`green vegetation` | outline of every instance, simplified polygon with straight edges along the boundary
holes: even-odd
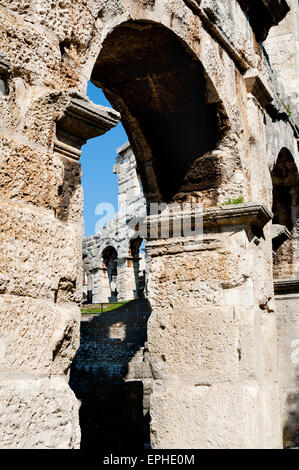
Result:
[[[228,201],[222,203],[221,205],[234,205],[241,204],[245,202],[243,196],[239,196],[241,197],[234,199],[230,199],[229,197]]]
[[[290,108],[290,104],[285,105],[282,101],[282,103],[287,113],[289,119],[291,116],[292,112]]]
[[[282,105],[286,111],[286,112],[288,116],[288,118],[290,118],[292,113],[290,106],[290,104],[288,103],[286,104],[282,98],[281,98],[279,94],[278,95],[279,99]]]
[[[130,301],[116,302],[112,303],[108,303],[102,304],[103,307],[102,311],[101,308],[101,304],[95,304],[94,307],[85,308],[81,308],[81,313],[84,314],[94,314],[98,313],[111,311],[112,311],[132,301],[128,300]]]

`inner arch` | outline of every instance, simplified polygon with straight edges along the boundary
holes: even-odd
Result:
[[[157,201],[171,202],[177,194],[204,190],[218,185],[215,178],[206,178],[194,169],[194,162],[210,151],[216,148],[227,127],[226,117],[223,107],[200,62],[173,32],[161,25],[154,23],[129,21],[115,28],[106,38],[93,70],[91,81],[102,89],[114,108],[121,112],[123,124],[136,156],[138,168],[148,202]]]

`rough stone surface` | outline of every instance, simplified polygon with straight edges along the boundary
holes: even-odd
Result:
[[[298,407],[297,369],[288,356],[299,336],[296,324],[296,298],[274,301],[273,278],[295,288],[298,277],[298,185],[283,172],[295,174],[299,166],[298,141],[298,6],[295,0],[252,2],[245,0],[124,0],[33,1],[0,0],[0,106],[1,170],[0,191],[1,242],[0,279],[1,313],[0,349],[1,355],[1,446],[7,448],[70,448],[80,446],[78,402],[68,384],[68,372],[78,343],[79,327],[78,305],[82,290],[82,201],[80,147],[87,138],[101,134],[116,124],[120,114],[134,154],[146,202],[166,202],[178,221],[177,204],[202,204],[205,214],[212,210],[204,225],[204,236],[159,237],[147,240],[147,294],[152,310],[148,325],[148,355],[154,375],[150,409],[152,447],[230,448],[251,447],[272,448],[298,445],[294,416]],[[93,105],[84,97],[89,79],[102,89],[117,112]],[[273,276],[271,210],[274,224],[284,225],[292,236],[275,251]],[[222,203],[245,202],[241,209],[235,203],[226,211]],[[252,217],[253,207],[262,207],[257,220]],[[140,394],[128,387],[125,394]]]
[[[299,359],[299,342],[298,337],[299,321],[298,317],[299,301],[298,294],[281,294],[276,296],[276,303],[278,314],[278,346],[279,360],[278,365],[279,379],[281,391],[282,421],[285,447],[298,447],[299,437],[299,428],[298,424],[299,420],[298,391]]]
[[[64,379],[60,377],[44,378],[35,378],[30,375],[14,376],[10,372],[9,376],[1,376],[1,405],[0,409],[2,438],[1,439],[1,448],[30,449],[77,448],[80,443],[80,430],[78,419],[79,403],[75,396]]]

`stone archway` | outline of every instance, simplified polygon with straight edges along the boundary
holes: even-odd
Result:
[[[118,277],[117,268],[117,257],[118,257],[116,249],[112,246],[108,246],[101,252],[102,267],[99,274],[101,277],[98,282],[101,301],[104,302],[111,302],[117,300],[117,275]]]
[[[215,447],[235,446],[254,447],[257,442],[266,447],[272,442],[279,446],[280,436],[277,386],[269,388],[268,370],[261,367],[256,356],[263,353],[266,343],[273,353],[274,363],[276,346],[272,340],[276,326],[274,317],[264,318],[260,305],[265,286],[260,282],[259,269],[263,270],[265,278],[269,279],[269,228],[264,226],[271,218],[271,213],[260,203],[261,193],[252,183],[257,168],[248,167],[247,139],[256,142],[252,136],[247,135],[252,129],[236,131],[239,125],[237,116],[245,125],[239,109],[231,121],[216,89],[222,86],[211,79],[199,57],[171,29],[151,21],[130,21],[115,26],[105,37],[91,75],[92,82],[101,88],[115,109],[119,111],[136,158],[145,197],[148,203],[165,202],[171,210],[172,227],[176,220],[186,221],[190,215],[183,204],[192,201],[203,217],[203,231],[195,236],[168,235],[147,240],[148,262],[148,295],[152,310],[148,325],[148,346],[154,378],[150,409],[151,421],[151,444],[155,447],[174,448],[178,446]],[[242,87],[243,99],[249,101],[260,121],[261,117],[260,103],[266,104],[262,97],[255,98],[255,79],[250,76]],[[258,194],[258,203],[245,204],[238,207],[218,207],[225,199],[238,194],[237,204],[242,202],[248,194]],[[269,343],[262,340],[258,325],[264,324]],[[268,434],[264,431],[269,419],[276,423]],[[219,416],[219,402],[225,408],[224,414]],[[252,428],[258,421],[258,433],[253,433]],[[263,162],[260,174],[269,170]],[[150,215],[146,221],[155,223],[156,219]],[[212,423],[217,414],[217,432]],[[239,434],[240,419],[243,423],[243,433]],[[163,212],[158,223],[166,223]],[[173,422],[181,424],[175,432]],[[260,413],[260,402],[265,412]],[[249,415],[248,409],[256,411]],[[158,47],[163,39],[163,48]],[[236,88],[239,79],[236,73]]]
[[[273,217],[272,233],[273,259],[273,274],[275,298],[277,309],[278,337],[278,368],[282,414],[283,438],[284,447],[298,447],[299,443],[298,433],[299,401],[299,383],[298,350],[299,322],[298,318],[299,300],[298,240],[299,200],[299,176],[298,169],[291,153],[287,148],[283,148],[279,153],[271,173],[273,189],[273,201],[272,205]]]
[[[143,238],[137,237],[130,240],[129,247],[129,258],[130,266],[129,266],[131,274],[130,276],[132,280],[132,284],[133,290],[132,288],[134,298],[138,299],[144,297],[145,283],[145,264],[144,253],[145,252],[141,253],[140,248],[143,242]]]
[[[288,149],[284,148],[279,152],[278,157],[271,173],[273,189],[273,201],[272,205],[273,219],[273,228],[275,231],[273,241],[274,261],[274,280],[290,279],[298,277],[298,231],[297,226],[299,198],[298,193],[299,177],[297,168],[293,158]]]
[[[274,310],[264,301],[272,296],[271,250],[270,203],[266,141],[269,135],[283,135],[295,144],[296,128],[282,103],[281,91],[269,69],[259,40],[261,32],[254,19],[258,11],[256,3],[244,1],[219,2],[116,0],[109,2],[63,2],[28,2],[26,9],[21,2],[2,2],[0,74],[1,78],[1,185],[1,339],[0,337],[2,447],[78,447],[80,442],[77,399],[68,385],[68,370],[79,344],[79,331],[82,270],[81,261],[82,191],[80,181],[80,149],[87,139],[102,134],[118,123],[119,113],[92,105],[83,95],[93,68],[92,80],[102,86],[111,102],[122,114],[136,157],[148,201],[196,199],[204,205],[204,237],[150,240],[148,244],[148,292],[153,310],[149,326],[149,349],[154,380],[151,408],[152,446],[156,448],[185,447],[280,447],[281,443],[276,366],[276,327]],[[140,100],[130,88],[121,90],[119,81],[114,90],[109,75],[101,82],[97,67],[116,72],[115,58],[128,67],[124,74],[136,79],[138,54],[127,54],[134,66],[114,54],[124,45],[112,43],[125,28],[133,29],[127,38],[140,36],[139,26],[148,39],[147,56],[153,86],[139,89],[146,105],[144,116],[140,113]],[[168,44],[169,60],[175,48],[188,74],[187,84],[178,69],[178,86],[164,74],[164,80],[155,82],[155,64],[152,51],[168,65],[168,59],[146,33],[151,29]],[[273,0],[264,5],[263,39],[273,21],[273,4],[279,20],[288,10],[287,2]],[[200,134],[206,144],[202,149],[196,137],[197,114],[192,99],[200,107],[199,115],[207,114],[209,123],[219,123],[220,144],[214,128]],[[159,132],[168,137],[175,133],[175,146],[158,145]],[[186,130],[177,125],[176,118],[186,105]],[[184,146],[181,159],[181,136],[188,136],[197,155]],[[220,206],[231,200],[240,199],[253,203]],[[173,167],[170,152],[174,155],[173,181],[169,178],[168,167]],[[226,135],[226,113],[229,117],[229,131]],[[202,85],[194,95],[194,83]],[[134,19],[140,25],[134,30]],[[189,124],[193,131],[189,137]]]
[[[218,155],[213,155],[212,151],[219,146],[229,127],[228,120],[224,107],[219,98],[201,63],[188,46],[179,39],[173,31],[158,23],[143,21],[128,21],[117,26],[105,39],[91,75],[92,82],[103,90],[113,107],[121,112],[122,121],[134,151],[147,202],[170,202],[176,199],[182,200],[192,193],[209,193],[215,191],[221,183],[221,163]],[[166,177],[171,167],[171,178]]]

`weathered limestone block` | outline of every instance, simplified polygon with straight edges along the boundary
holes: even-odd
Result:
[[[26,373],[63,375],[67,373],[79,344],[80,311],[78,307],[72,304],[54,304],[49,300],[36,299],[20,296],[0,295],[0,348],[1,352],[0,367],[0,373]]]
[[[1,448],[30,449],[78,448],[80,443],[80,431],[78,418],[79,402],[65,380],[60,377],[45,378],[35,377],[30,375],[16,376],[6,374],[0,376],[0,396]]]
[[[261,317],[260,310],[243,306],[221,307],[210,306],[196,307],[195,301],[192,306],[186,302],[184,306],[173,302],[174,308],[157,315],[154,311],[150,320],[151,332],[157,339],[150,343],[150,348],[152,366],[157,378],[171,375],[180,376],[183,368],[185,381],[200,384],[211,383],[234,382],[245,380],[250,377],[254,380],[259,380],[266,372],[269,381],[273,380],[277,371],[272,363],[273,359],[266,351],[254,347],[256,339],[262,340],[260,331],[261,323],[264,329],[263,339],[271,344],[276,341],[275,330],[276,325],[274,314],[271,319]],[[163,345],[163,361],[160,360],[161,350],[159,343]]]
[[[289,279],[293,278],[296,279],[298,271],[296,260],[297,253],[296,246],[294,243],[294,240],[289,238],[285,243],[278,247],[274,254],[273,265],[273,273],[275,279]]]
[[[31,297],[41,297],[53,299],[59,301],[79,301],[81,297],[81,234],[73,228],[65,225],[57,220],[46,211],[18,202],[10,203],[3,201],[0,208],[0,218],[2,227],[1,240],[1,251],[3,255],[0,262],[3,285],[0,292],[16,295],[27,295]],[[68,286],[62,286],[67,280]]]
[[[57,313],[53,329],[53,333],[51,338],[52,356],[51,375],[60,375],[67,374],[80,343],[80,337],[79,324],[80,312],[78,307],[71,304],[62,304],[61,307],[58,303]]]
[[[284,86],[288,97],[287,101],[291,100],[293,106],[291,106],[292,112],[296,112],[296,106],[298,111],[298,76],[299,54],[299,44],[298,23],[299,19],[298,6],[298,2],[295,0],[288,0],[290,10],[283,20],[270,30],[269,34],[264,44],[271,61],[271,63],[274,67],[279,79]]]
[[[151,400],[151,441],[154,448],[175,448],[180,434],[182,446],[201,448],[228,448],[281,447],[279,397],[277,383],[276,320],[271,301],[271,246],[269,242],[269,230],[265,228],[266,240],[261,239],[261,230],[272,215],[260,206],[249,204],[212,210],[204,212],[204,234],[191,237],[154,240],[147,242],[149,260],[147,269],[148,283],[148,293],[153,311],[149,319],[148,343],[151,365],[155,378]],[[174,421],[181,424],[175,434],[170,426]],[[164,303],[163,294],[167,290],[168,300]]]
[[[32,21],[32,16],[41,24],[53,30],[59,39],[64,39],[65,35],[69,33],[71,28],[70,24],[71,2],[70,0],[65,0],[59,3],[43,0],[39,0],[38,2],[29,0],[2,0],[1,5],[9,7],[12,11],[17,12],[21,17]]]
[[[7,54],[13,64],[15,69],[24,73],[24,64],[26,64],[26,71],[27,77],[31,83],[37,84],[41,84],[41,77],[45,77],[42,80],[46,86],[59,78],[59,72],[61,57],[59,47],[56,41],[50,33],[42,26],[38,22],[26,21],[20,16],[11,11],[5,6],[0,6],[1,12],[1,48],[3,52]],[[28,47],[28,44],[36,45],[36,47]],[[11,41],[6,39],[11,37]]]
[[[280,446],[280,442],[277,436],[273,436],[273,426],[277,425],[276,419],[269,419],[264,434],[261,433],[260,408],[263,404],[260,399],[260,391],[256,384],[250,382],[246,383],[196,384],[185,383],[174,377],[173,379],[163,382],[158,380],[154,382],[151,398],[151,442],[154,447],[163,448],[175,448],[180,441],[180,448],[237,449],[267,447],[272,440],[272,447]],[[278,397],[275,397],[275,414],[279,413]],[[174,429],[172,425],[174,419],[181,424]],[[269,390],[272,395],[277,394],[277,390]],[[265,406],[272,407],[272,403],[268,401]]]
[[[21,144],[3,136],[1,139],[0,150],[0,197],[7,199],[22,200],[40,207],[55,210],[57,206],[58,189],[63,177],[61,159],[56,155],[46,153],[44,149],[33,148],[28,145]]]

